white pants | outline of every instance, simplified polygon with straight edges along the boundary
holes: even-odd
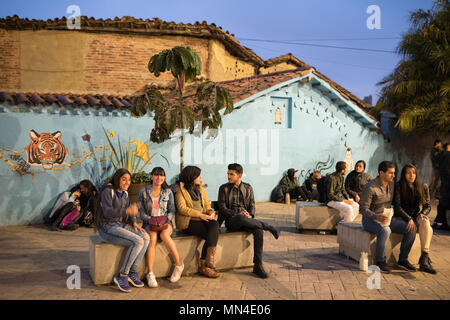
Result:
[[[334,208],[344,213],[344,217],[343,221],[346,222],[352,222],[356,217],[359,213],[359,205],[357,202],[353,201],[352,205],[347,204],[343,202],[342,202],[331,201],[327,203],[327,206]]]

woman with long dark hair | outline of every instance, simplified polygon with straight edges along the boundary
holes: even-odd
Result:
[[[402,219],[408,223],[408,231],[419,232],[422,252],[419,262],[420,270],[432,274],[436,274],[435,270],[432,266],[429,256],[429,252],[433,231],[430,225],[430,220],[428,216],[431,210],[429,190],[427,185],[423,184],[418,174],[417,168],[411,164],[404,166],[401,172],[400,182],[396,182],[394,198],[394,215]]]
[[[364,185],[368,183],[372,179],[371,175],[365,172],[366,164],[365,160],[360,160],[356,162],[354,170],[350,172],[347,176],[345,180],[345,187],[347,192],[355,201],[359,203]]]
[[[131,204],[127,192],[131,182],[131,175],[128,170],[122,168],[117,170],[112,178],[112,183],[107,184],[101,188],[99,200],[95,214],[95,221],[99,234],[103,241],[128,247],[119,275],[114,277],[114,282],[122,292],[130,292],[129,282],[136,287],[143,287],[144,283],[139,279],[138,272],[138,266],[145,254],[149,243],[149,236],[144,229],[140,228],[136,221],[136,217],[138,213],[138,205],[135,203]],[[127,217],[131,225],[124,222]]]
[[[170,188],[166,182],[166,175],[164,169],[160,167],[155,167],[150,174],[151,184],[140,191],[138,199],[140,216],[143,223],[143,227],[150,235],[150,244],[147,253],[147,262],[149,273],[146,275],[148,286],[153,288],[158,286],[153,270],[157,240],[159,236],[174,259],[175,264],[174,269],[170,278],[170,282],[175,282],[179,280],[184,269],[184,265],[180,258],[175,244],[171,237],[173,231],[172,222],[176,210],[175,205],[174,196]]]
[[[215,219],[211,214],[211,207],[210,202],[201,182],[201,169],[194,166],[186,166],[179,175],[180,183],[180,188],[176,194],[176,199],[177,211],[175,216],[177,229],[183,230],[187,233],[197,236],[205,240],[201,255],[200,264],[200,272],[207,277],[217,278],[219,275],[214,265],[214,259],[219,232],[219,225]]]

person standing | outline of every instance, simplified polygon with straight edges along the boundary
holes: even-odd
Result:
[[[376,264],[382,273],[390,273],[391,268],[387,266],[385,253],[387,243],[392,232],[403,234],[398,262],[399,266],[410,271],[416,271],[415,267],[410,264],[407,259],[410,251],[415,239],[415,232],[408,230],[407,223],[397,218],[392,218],[390,224],[386,225],[389,221],[389,217],[383,214],[385,209],[390,209],[393,203],[394,191],[395,164],[389,161],[384,161],[379,164],[378,169],[379,176],[369,182],[364,186],[360,202],[360,212],[363,216],[362,223],[364,230],[376,234],[377,238],[376,243]]]
[[[433,224],[433,228],[445,230],[450,230],[449,222],[450,218],[447,213],[450,209],[450,144],[446,143],[444,150],[440,158],[439,171],[440,169],[441,189],[439,203],[437,209],[437,215]]]
[[[244,231],[252,233],[254,238],[254,256],[253,260],[254,264],[253,273],[262,278],[269,277],[263,267],[262,259],[263,247],[263,231],[268,230],[277,240],[279,236],[279,231],[274,227],[255,218],[255,203],[253,191],[251,185],[242,181],[243,168],[240,164],[234,163],[228,166],[228,183],[221,185],[218,194],[218,205],[219,219],[225,221],[226,229],[232,232],[237,231]]]
[[[439,189],[440,180],[439,167],[440,157],[443,151],[443,144],[441,140],[440,139],[436,139],[430,153],[430,155],[432,166],[432,178],[429,189],[430,189],[430,196],[431,198],[436,197],[435,191]]]

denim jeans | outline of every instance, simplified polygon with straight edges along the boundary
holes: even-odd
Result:
[[[373,220],[367,218],[363,216],[362,221],[363,228],[368,232],[376,234],[377,238],[376,243],[376,262],[381,262],[386,261],[385,251],[387,243],[391,234],[391,230],[389,226],[384,227],[379,223]]]
[[[403,234],[400,250],[399,261],[407,260],[408,256],[413,245],[416,237],[416,232],[409,232],[407,229],[408,222],[407,222],[400,218],[392,217],[390,228],[393,233]]]
[[[131,272],[137,272],[139,264],[144,256],[149,244],[149,239],[145,239],[143,234],[136,230],[132,226],[122,223],[110,223],[99,228],[99,235],[103,241],[114,244],[129,247],[122,266],[120,270],[120,274],[128,274]]]
[[[400,250],[399,261],[407,259],[412,246],[416,237],[416,233],[412,233],[407,231],[407,225],[408,223],[401,219],[396,217],[392,217],[390,226],[384,227],[376,221],[363,217],[362,222],[363,228],[367,231],[373,233],[377,235],[376,248],[376,262],[386,261],[385,251],[387,243],[389,239],[391,232],[403,234]]]

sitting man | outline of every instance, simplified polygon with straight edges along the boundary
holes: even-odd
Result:
[[[228,231],[244,231],[252,233],[254,237],[254,259],[253,257],[254,266],[253,273],[262,278],[267,278],[267,274],[264,269],[262,263],[263,241],[263,230],[269,230],[277,240],[279,236],[279,231],[274,227],[261,221],[254,219],[255,213],[255,201],[252,187],[247,183],[241,181],[243,170],[241,165],[236,163],[228,165],[228,183],[221,185],[218,194],[218,200],[219,226],[223,220]]]
[[[317,186],[318,182],[321,178],[321,174],[319,170],[314,170],[313,172],[307,180],[305,180],[304,185],[306,189],[310,192],[312,200],[317,200],[317,202],[320,198],[320,194],[319,194]]]
[[[340,161],[336,163],[336,172],[330,175],[327,181],[327,206],[334,208],[344,213],[344,222],[352,222],[356,217],[359,213],[359,205],[356,201],[351,200],[345,188],[344,183],[344,176],[347,171],[347,165],[345,161]]]
[[[360,202],[360,211],[363,216],[362,223],[364,230],[377,235],[376,246],[376,264],[382,273],[390,273],[391,269],[387,266],[385,252],[387,243],[392,232],[404,234],[401,244],[398,264],[401,268],[410,271],[416,271],[415,267],[411,265],[407,259],[416,236],[415,232],[408,232],[407,223],[400,219],[392,218],[390,225],[386,225],[389,223],[389,217],[383,215],[385,209],[391,209],[394,195],[394,185],[395,165],[389,161],[384,161],[379,164],[378,170],[379,176],[375,179],[370,181],[364,186]]]
[[[312,200],[312,197],[305,187],[300,186],[297,180],[297,176],[296,172],[298,171],[293,168],[289,168],[285,176],[280,180],[279,185],[281,188],[284,198],[288,192],[291,199],[297,199],[301,201],[307,201]],[[281,202],[284,200],[279,198],[277,202]]]

